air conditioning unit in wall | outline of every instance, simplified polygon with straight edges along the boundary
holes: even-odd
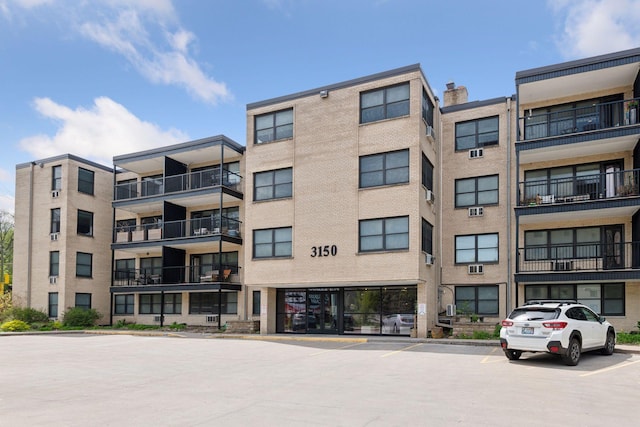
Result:
[[[205,322],[208,323],[217,323],[218,321],[218,315],[207,315],[205,318]]]
[[[446,315],[449,316],[455,316],[456,314],[456,305],[454,304],[447,304],[446,309]]]
[[[470,217],[474,217],[483,216],[484,210],[484,208],[482,207],[472,207],[468,209],[468,216]]]
[[[555,271],[572,271],[573,269],[573,262],[571,261],[552,261],[552,270]]]
[[[59,190],[52,190],[51,194],[52,198],[58,198],[60,194]]]
[[[57,241],[59,236],[59,233],[50,233],[50,240],[53,241]]]
[[[475,148],[477,149],[473,149],[469,150],[468,155],[470,159],[480,158],[483,157],[483,148]]]
[[[163,316],[154,316],[154,322],[159,322],[161,321]]]
[[[426,128],[426,135],[432,139],[433,140],[435,140],[435,132],[433,127],[429,125],[427,125]]]
[[[428,265],[433,265],[435,260],[435,257],[431,254],[426,254],[425,257],[425,264]]]
[[[432,190],[427,189],[425,195],[426,201],[429,203],[434,203],[435,199],[435,196]]]
[[[471,264],[469,265],[468,266],[468,274],[483,274],[484,270],[484,265],[482,264]]]
[[[58,276],[49,276],[49,283],[52,284],[57,284],[57,282]]]

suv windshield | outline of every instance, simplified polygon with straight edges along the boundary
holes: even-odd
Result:
[[[557,318],[561,310],[554,308],[537,308],[525,307],[523,308],[517,308],[510,314],[509,318],[513,320],[524,321],[547,320],[551,320]]]

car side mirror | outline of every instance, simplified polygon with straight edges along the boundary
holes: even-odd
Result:
[[[598,319],[601,324],[605,322],[606,320],[607,319],[603,316],[600,316]]]

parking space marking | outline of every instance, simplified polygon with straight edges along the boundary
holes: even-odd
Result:
[[[622,364],[613,366],[606,368],[601,369],[591,372],[585,373],[580,375],[580,377],[584,377],[598,374],[603,373],[614,370],[627,367],[633,365],[637,363],[640,363],[640,359],[632,362],[626,362]]]
[[[500,349],[497,348],[493,348],[489,354],[482,359],[481,364],[492,363],[501,363],[507,361],[506,357],[500,357],[499,359],[495,359],[496,355],[494,353]]]
[[[423,343],[419,343],[406,347],[402,348],[402,349],[387,353],[384,354],[379,357],[386,357],[414,348],[423,345]]]
[[[359,343],[354,343],[346,345],[331,349],[327,349],[319,352],[313,353],[309,356],[315,356],[329,352],[345,349],[357,346],[364,344],[364,342],[357,342]]]

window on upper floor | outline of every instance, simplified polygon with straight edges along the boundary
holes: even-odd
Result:
[[[490,175],[492,176],[476,177],[455,180],[455,207],[464,207],[484,205],[493,205],[498,204],[499,198],[498,188],[499,184],[499,180],[498,175]]]
[[[460,312],[464,312],[472,314],[485,315],[497,315],[499,312],[499,297],[498,286],[492,285],[485,285],[481,286],[455,286],[455,303],[457,308]]]
[[[276,199],[290,197],[292,196],[292,167],[283,169],[254,173],[254,199],[255,201]]]
[[[78,210],[77,217],[77,234],[87,236],[93,236],[93,218],[94,214],[91,212],[80,210]]]
[[[362,124],[387,119],[409,115],[410,111],[410,87],[409,82],[401,84],[373,90],[368,91],[360,94],[360,123]]]
[[[425,122],[428,126],[433,126],[433,118],[434,106],[426,91],[423,87],[422,96],[422,117]]]
[[[91,304],[92,294],[90,293],[76,293],[75,296],[75,307],[80,308],[87,309],[91,309]]]
[[[555,229],[551,230],[535,230],[525,231],[525,261],[539,260],[580,259],[597,258],[601,256],[601,246],[603,231],[602,227],[584,227],[580,228]],[[607,226],[607,229],[612,229],[613,226]],[[618,228],[623,229],[621,224]]]
[[[162,194],[164,191],[164,182],[163,177],[160,173],[159,175],[149,176],[142,178],[142,196],[148,196]]]
[[[489,234],[467,235],[455,236],[455,264],[482,263],[494,263],[499,261],[498,233],[491,233]]]
[[[559,300],[575,300],[589,307],[595,312],[601,315],[616,316],[625,316],[625,283],[609,283],[605,284],[591,283],[584,283],[582,284],[543,284],[529,285],[525,286],[525,301],[550,299]]]
[[[52,185],[51,189],[54,190],[58,190],[62,189],[62,165],[52,166]]]
[[[409,219],[407,215],[402,217],[397,217],[361,220],[359,222],[359,252],[365,252],[403,250],[409,248]]]
[[[134,282],[136,277],[135,262],[135,258],[130,258],[126,259],[121,259],[115,260],[115,269],[114,280],[116,283],[116,285],[129,285]]]
[[[120,294],[114,296],[114,314],[119,315],[130,315],[134,314],[134,294]]]
[[[283,228],[278,228],[255,230],[253,232],[253,258],[287,258],[292,256],[292,227],[281,227]]]
[[[456,133],[455,147],[456,151],[473,149],[491,145],[495,145],[499,143],[499,121],[498,116],[456,123],[455,129]]]
[[[60,208],[53,208],[55,209],[51,209],[51,220],[50,233],[59,233],[61,230],[61,212]]]
[[[94,172],[83,168],[78,168],[78,191],[85,194],[94,195]]]
[[[360,172],[359,176],[360,188],[364,188],[409,182],[409,150],[402,150],[372,155],[361,156],[359,164]]]
[[[49,262],[49,276],[59,276],[59,251],[50,251]]]
[[[428,159],[424,153],[422,155],[422,185],[427,189],[432,190],[434,189],[433,184],[433,179],[434,167],[432,163]]]
[[[76,276],[81,277],[92,278],[92,254],[90,253],[77,252],[76,257]]]
[[[140,258],[140,274],[146,277],[155,276],[161,276],[163,268],[162,267],[162,257],[149,257],[145,258]]]
[[[422,251],[423,251],[429,254],[433,254],[433,226],[427,221],[423,218],[422,221]]]
[[[293,137],[293,108],[260,115],[254,117],[255,128],[254,143],[258,144],[285,139]]]
[[[129,179],[127,180],[118,181],[116,187],[116,192],[115,196],[116,200],[121,200],[138,197],[137,186],[137,179]]]

